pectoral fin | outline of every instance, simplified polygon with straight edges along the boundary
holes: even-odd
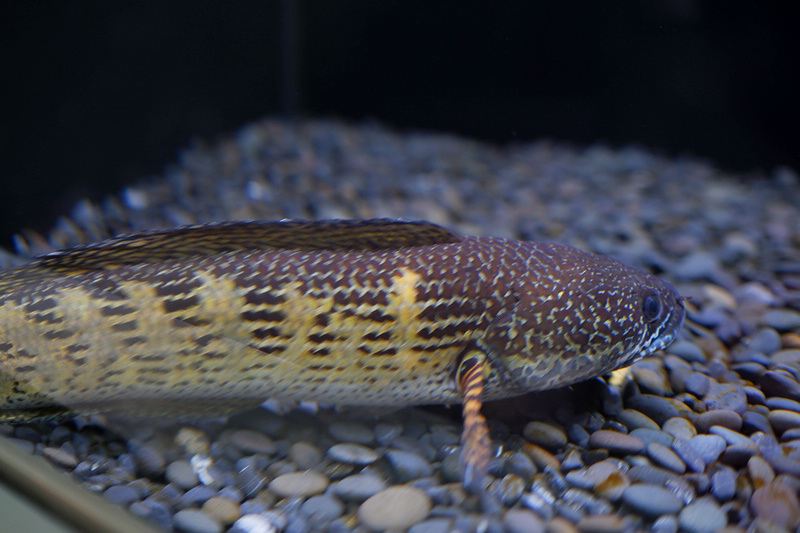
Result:
[[[490,441],[488,428],[485,417],[481,414],[482,401],[481,397],[484,389],[484,376],[486,368],[486,355],[479,348],[473,348],[465,354],[460,364],[456,375],[458,385],[462,394],[463,429],[461,439],[461,455],[460,459],[464,473],[463,484],[467,490],[474,493],[482,490],[490,457]]]

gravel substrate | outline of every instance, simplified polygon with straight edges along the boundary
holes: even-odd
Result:
[[[350,126],[332,122],[286,123],[269,120],[243,129],[234,139],[215,146],[188,149],[165,177],[144,182],[99,205],[83,202],[45,238],[29,234],[20,240],[21,253],[34,254],[140,229],[231,219],[386,217],[429,220],[466,233],[561,242],[608,255],[655,272],[689,296],[687,324],[678,341],[663,354],[639,361],[627,374],[486,406],[497,454],[490,467],[490,485],[482,496],[467,495],[458,482],[459,409],[336,412],[307,406],[255,410],[225,420],[144,422],[92,419],[0,427],[0,432],[83,481],[83,485],[167,531],[196,532],[408,531],[418,533],[457,531],[515,532],[720,531],[794,531],[800,524],[800,189],[796,173],[781,168],[768,177],[735,177],[695,159],[667,159],[639,149],[577,148],[546,142],[500,148],[442,135],[399,135],[375,125]],[[4,253],[5,266],[20,260]]]

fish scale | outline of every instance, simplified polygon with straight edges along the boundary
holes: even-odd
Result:
[[[274,398],[342,405],[406,405],[464,402],[463,458],[466,486],[479,489],[488,463],[488,433],[480,410],[481,402],[565,385],[612,371],[669,344],[684,319],[681,299],[672,287],[655,277],[607,258],[562,245],[458,235],[431,223],[382,220],[328,221],[236,222],[141,233],[43,256],[29,265],[0,273],[0,419],[13,422],[60,414],[118,411],[149,415],[224,412]]]

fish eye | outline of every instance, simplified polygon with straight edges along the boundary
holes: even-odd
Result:
[[[651,294],[646,297],[643,301],[643,313],[645,318],[649,323],[655,320],[659,317],[661,310],[661,303],[657,295]]]

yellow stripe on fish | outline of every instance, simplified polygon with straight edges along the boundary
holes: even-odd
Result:
[[[379,219],[360,221],[231,222],[140,233],[42,256],[25,266],[0,272],[0,420],[19,422],[45,416],[108,411],[137,412],[147,415],[216,412],[277,398],[342,405],[404,405],[464,402],[466,485],[479,488],[488,461],[485,422],[480,414],[481,401],[566,385],[612,371],[670,344],[683,321],[683,307],[676,291],[662,280],[613,260],[558,244],[459,235],[430,223]]]

